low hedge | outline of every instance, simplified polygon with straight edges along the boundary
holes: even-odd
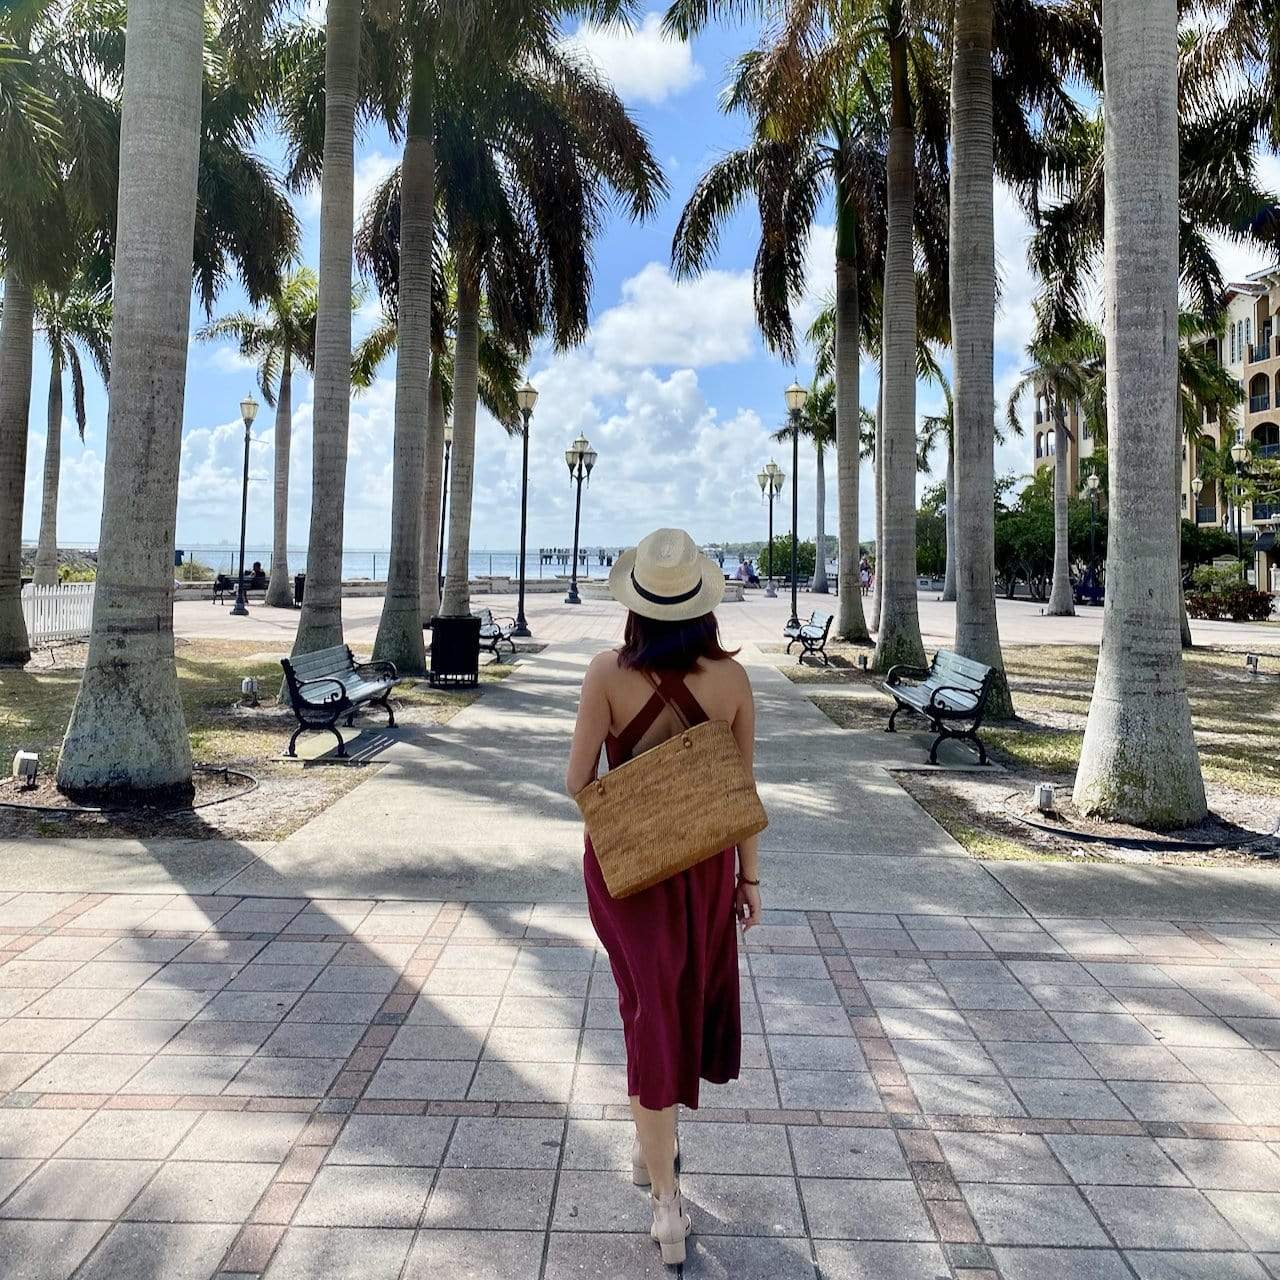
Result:
[[[1266,621],[1271,615],[1273,595],[1238,582],[1217,590],[1188,592],[1186,596],[1187,611],[1190,617],[1203,620]]]

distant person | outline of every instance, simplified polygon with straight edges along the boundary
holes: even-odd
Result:
[[[584,874],[590,919],[607,953],[618,990],[627,1060],[627,1091],[636,1128],[631,1157],[633,1182],[651,1188],[652,1236],[668,1266],[684,1263],[689,1224],[676,1174],[678,1105],[697,1109],[701,1081],[724,1084],[740,1076],[741,1022],[736,924],[747,930],[761,921],[758,836],[724,850],[639,892],[617,899],[610,895],[589,837],[585,841]],[[629,610],[623,645],[595,656],[584,679],[566,778],[567,791],[574,796],[596,779],[602,747],[612,769],[708,718],[728,723],[748,769],[753,759],[755,714],[748,674],[721,645],[714,609],[724,595],[724,577],[684,531],[662,528],[619,557],[609,580],[612,595]]]
[[[741,558],[734,575],[737,580],[744,583],[748,582],[750,577],[750,571],[745,558]]]
[[[268,578],[262,566],[261,562],[255,561],[248,577],[248,589],[266,589],[268,582]]]

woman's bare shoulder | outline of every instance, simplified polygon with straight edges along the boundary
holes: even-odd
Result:
[[[733,657],[726,658],[704,663],[704,667],[713,674],[723,687],[743,692],[750,692],[750,680],[745,667]]]
[[[613,649],[607,649],[593,656],[588,666],[585,680],[593,682],[604,682],[616,677],[617,673],[621,670],[618,651]]]

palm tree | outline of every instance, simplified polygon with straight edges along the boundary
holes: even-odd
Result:
[[[940,373],[939,382],[944,398],[943,412],[922,417],[919,438],[919,451],[922,468],[927,470],[932,449],[940,442],[944,445],[946,454],[944,478],[945,532],[946,564],[942,600],[948,602],[956,601],[956,562],[955,479],[954,401],[950,382]]]
[[[1006,413],[1011,428],[1021,431],[1017,405],[1029,389],[1045,395],[1054,426],[1054,564],[1051,592],[1045,614],[1056,616],[1074,615],[1074,593],[1071,582],[1068,537],[1068,505],[1072,495],[1068,441],[1073,437],[1066,420],[1072,404],[1083,406],[1090,425],[1102,430],[1103,343],[1101,334],[1091,326],[1078,321],[1067,335],[1039,332],[1028,347],[1033,366],[1024,373],[1010,393]]]
[[[108,294],[79,280],[65,293],[39,289],[35,297],[35,324],[44,332],[50,351],[50,374],[41,517],[33,580],[37,586],[55,585],[58,581],[57,518],[60,475],[64,369],[71,370],[74,408],[79,437],[83,441],[87,424],[81,347],[95,366],[105,385],[109,383],[112,304]]]
[[[1105,104],[1106,318],[1110,535],[1107,554],[1107,589],[1099,664],[1072,798],[1081,812],[1150,827],[1176,827],[1199,821],[1208,809],[1187,699],[1175,599],[1180,589],[1173,539],[1178,507],[1168,471],[1150,463],[1168,450],[1176,397],[1179,283],[1178,42],[1176,0],[1103,0],[1103,61],[1107,95]]]
[[[790,360],[795,353],[790,309],[805,287],[805,253],[814,220],[828,193],[835,206],[836,250],[832,361],[836,393],[840,571],[843,581],[858,580],[860,431],[859,351],[866,331],[865,318],[884,273],[886,151],[889,133],[885,102],[892,77],[882,58],[866,57],[893,19],[890,5],[818,3],[775,14],[773,5],[677,0],[668,11],[667,25],[686,39],[716,10],[739,15],[753,9],[776,21],[758,48],[739,59],[733,84],[725,96],[726,110],[745,110],[753,126],[750,144],[710,166],[682,213],[673,244],[673,262],[677,275],[696,274],[710,264],[724,223],[747,196],[754,196],[761,223],[761,239],[754,269],[757,320],[766,344]],[[919,206],[909,211],[932,274],[945,275],[945,187],[931,156],[920,157],[928,177]],[[860,592],[842,592],[836,633],[847,640],[869,640]]]
[[[34,336],[35,292],[40,287],[66,288],[72,278],[81,221],[93,219],[109,205],[102,178],[112,130],[110,106],[80,70],[79,51],[68,53],[72,41],[59,31],[72,29],[64,14],[51,21],[51,6],[34,0],[30,4],[6,7],[0,19],[0,165],[6,177],[0,184],[0,262],[4,283],[4,305],[0,325],[0,664],[25,664],[31,653],[20,599],[21,545]]]
[[[57,785],[70,794],[136,799],[146,795],[190,795],[192,771],[191,752],[178,693],[172,633],[172,567],[200,145],[204,8],[200,0],[131,0],[124,76],[110,396],[98,581],[89,654],[59,760]]]
[[[200,341],[235,340],[243,357],[256,362],[259,387],[267,405],[275,408],[273,510],[273,534],[270,581],[265,603],[275,607],[291,607],[293,600],[287,561],[289,482],[292,412],[292,380],[295,363],[309,372],[313,367],[319,278],[308,268],[299,268],[288,278],[268,301],[265,314],[237,312],[207,324],[195,335]]]
[[[351,386],[352,321],[350,304],[353,276],[355,114],[359,83],[361,44],[361,0],[327,0],[324,45],[324,123],[320,223],[320,251],[313,387],[313,435],[312,498],[307,557],[307,588],[292,651],[296,656],[342,643],[341,591],[345,493]],[[295,163],[295,180],[302,175]]]

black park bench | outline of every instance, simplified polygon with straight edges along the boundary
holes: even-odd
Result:
[[[500,659],[500,645],[507,644],[512,655],[517,651],[512,635],[516,624],[514,617],[495,618],[491,610],[487,608],[478,611],[476,616],[480,619],[480,647],[492,653],[496,662]]]
[[[788,640],[786,651],[789,654],[795,644],[799,643],[803,647],[799,658],[802,663],[806,655],[815,655],[821,658],[825,666],[831,665],[825,649],[834,615],[814,609],[807,621],[794,626],[789,624],[784,627],[783,634]]]
[[[887,726],[887,732],[894,732],[896,716],[904,709],[926,717],[937,736],[931,747],[928,762],[936,765],[938,747],[947,738],[968,740],[977,748],[981,765],[988,763],[985,747],[977,735],[995,677],[994,669],[946,650],[938,650],[929,668],[898,664],[889,669],[883,687],[896,702]]]
[[[345,715],[347,726],[352,725],[357,709],[366,704],[381,706],[387,711],[389,728],[395,726],[395,717],[389,698],[399,676],[391,662],[356,663],[349,646],[340,645],[281,660],[290,705],[298,721],[298,727],[290,739],[286,755],[294,757],[296,740],[304,730],[329,730],[338,738],[338,757],[346,757],[345,745],[336,725]]]

